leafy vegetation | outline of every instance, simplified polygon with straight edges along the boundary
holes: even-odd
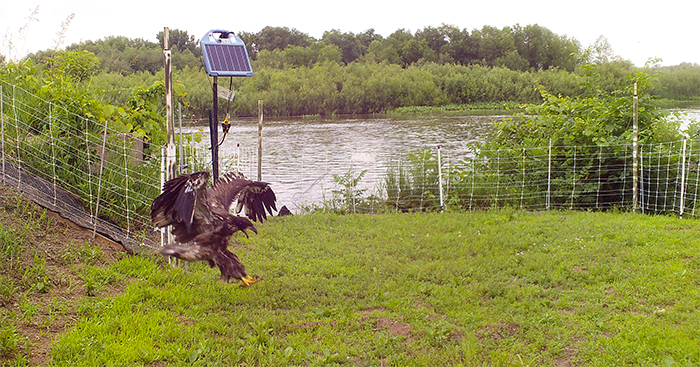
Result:
[[[365,200],[363,196],[367,189],[362,189],[358,188],[358,185],[368,170],[363,170],[355,177],[354,172],[351,168],[345,174],[341,175],[334,174],[333,177],[334,182],[342,188],[332,191],[332,198],[330,203],[331,207],[343,213],[357,213],[357,206]]]
[[[700,95],[700,65],[687,63],[683,63],[676,66],[658,68],[659,82],[650,93],[665,98],[679,100],[693,99],[697,100]]]
[[[625,195],[630,201],[632,187],[631,170],[626,168],[627,152],[632,141],[633,103],[634,86],[630,85],[610,93],[597,89],[589,96],[562,97],[541,90],[543,104],[526,106],[525,111],[495,124],[493,132],[481,143],[475,145],[476,158],[470,162],[474,165],[455,175],[464,181],[462,185],[456,184],[457,192],[471,189],[474,180],[489,180],[489,177],[476,176],[473,172],[500,172],[498,179],[504,182],[523,182],[523,186],[535,191],[544,191],[547,183],[554,183],[556,187],[566,193],[554,193],[555,200],[569,200],[571,208],[607,208],[624,203]],[[649,76],[640,72],[635,79],[639,90],[638,101],[638,115],[640,143],[662,143],[682,140],[681,132],[677,122],[664,118],[664,111],[654,105],[648,91],[650,87]],[[559,165],[549,177],[532,174],[523,177],[523,172],[552,172],[546,168],[550,160],[517,159],[527,154],[536,154],[550,146],[554,148],[549,153]],[[658,185],[662,176],[667,178],[676,172],[658,171],[650,168],[644,172],[650,183]],[[596,88],[597,83],[584,79],[584,86]],[[676,147],[670,144],[666,146],[659,145],[657,149],[670,150]],[[666,193],[668,199],[673,200],[674,194]],[[600,199],[600,192],[609,194]],[[491,201],[485,205],[495,205]]]
[[[499,29],[488,26],[470,31],[449,25],[420,29],[413,33],[400,29],[385,38],[371,30],[356,34],[331,30],[318,41],[295,29],[267,27],[256,33],[242,32],[238,35],[247,43],[255,72],[253,78],[235,78],[231,87],[239,93],[230,108],[239,116],[257,115],[257,100],[265,100],[265,114],[269,116],[302,115],[360,114],[386,112],[398,108],[440,108],[451,106],[497,103],[537,103],[540,97],[535,87],[540,84],[553,95],[573,96],[589,93],[576,79],[592,74],[600,75],[596,82],[601,90],[611,92],[627,85],[638,70],[629,62],[614,54],[604,36],[591,45],[583,48],[576,40],[555,34],[546,28],[536,25],[506,27]],[[162,63],[163,32],[159,32],[159,43],[121,37],[113,37],[71,45],[64,50],[48,50],[27,56],[39,70],[54,70],[99,90],[99,99],[113,105],[124,106],[137,88],[147,88],[163,80]],[[211,82],[204,71],[198,43],[193,36],[179,30],[170,30],[176,88],[186,114],[205,118],[211,106]],[[700,74],[697,65],[684,64],[674,67],[658,68],[651,59],[645,71],[659,74],[649,93],[669,99],[698,99],[700,92],[694,85]],[[581,65],[591,65],[587,70],[580,70]],[[95,68],[94,61],[99,61],[99,73]]]
[[[94,194],[92,186],[98,178],[103,180],[106,188],[103,192],[101,217],[126,226],[127,209],[144,215],[148,213],[150,202],[158,193],[160,164],[160,148],[166,140],[163,98],[165,91],[162,81],[146,87],[136,87],[122,106],[116,106],[104,101],[84,78],[88,78],[94,65],[94,55],[83,52],[60,52],[52,69],[41,71],[30,61],[9,64],[0,70],[0,84],[2,88],[4,140],[8,144],[12,143],[12,160],[21,162],[23,168],[49,181],[57,181],[77,195],[82,195],[86,203],[93,203]],[[188,146],[185,151],[189,161],[199,161],[192,147]],[[128,201],[127,189],[145,199]],[[199,135],[191,135],[186,139],[199,140]]]

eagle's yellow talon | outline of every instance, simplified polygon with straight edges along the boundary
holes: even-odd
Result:
[[[244,283],[240,286],[245,287],[247,287],[260,281],[264,279],[262,277],[258,277],[254,278],[250,276],[245,276],[247,277],[241,278],[242,283]]]

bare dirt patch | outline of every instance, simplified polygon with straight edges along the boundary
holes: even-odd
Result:
[[[378,316],[376,314],[381,314],[386,312],[386,308],[376,307],[378,308],[363,309],[362,322],[368,322],[373,324],[373,331],[380,331],[387,330],[391,334],[395,336],[402,336],[408,338],[412,338],[414,330],[410,325],[400,320],[403,320],[403,316],[394,317],[394,318]]]
[[[375,331],[384,330],[388,330],[392,335],[397,336],[402,336],[408,338],[413,335],[413,328],[409,324],[391,319],[391,318],[382,317],[375,320]]]
[[[510,337],[514,335],[519,331],[520,327],[512,323],[503,322],[497,323],[488,324],[476,331],[475,336],[480,340],[493,339],[497,340],[506,338]]]

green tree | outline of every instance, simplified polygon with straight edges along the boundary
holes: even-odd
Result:
[[[368,57],[378,62],[385,62],[391,64],[395,64],[399,65],[402,64],[402,60],[397,49],[393,43],[385,40],[386,41],[375,40],[368,46],[367,53]]]
[[[247,51],[249,56],[251,60],[256,60],[258,55],[257,54],[259,50],[256,43],[256,37],[257,37],[256,33],[242,31],[237,33],[237,36],[243,41],[246,46]]]
[[[619,58],[615,56],[614,52],[611,46],[608,41],[605,37],[601,35],[596,40],[594,44],[583,50],[582,58],[582,62],[589,64],[601,64],[609,62],[614,60],[618,60]]]
[[[427,27],[421,30],[416,31],[415,36],[417,40],[425,42],[430,49],[437,55],[438,55],[443,51],[443,47],[449,44],[448,37],[443,30],[444,24],[442,28]]]
[[[80,83],[88,80],[99,71],[100,61],[93,53],[84,50],[82,51],[59,51],[50,61],[50,67],[53,69],[62,73],[76,82]]]
[[[528,71],[529,64],[516,50],[511,50],[505,55],[499,57],[491,62],[493,66],[498,66],[507,68],[512,70],[523,71]]]
[[[100,60],[100,64],[103,71],[119,73],[126,76],[137,72],[146,71],[153,74],[162,69],[163,63],[162,48],[156,43],[139,39],[130,39],[126,37],[119,37],[112,36],[96,41],[87,41],[77,44],[73,44],[67,47],[65,51],[88,51],[97,56]]]
[[[356,35],[356,36],[363,48],[363,56],[366,52],[366,50],[372,42],[376,40],[379,41],[383,40],[383,36],[376,34],[374,29],[370,29],[362,33]]]
[[[422,40],[418,40],[414,38],[409,40],[403,44],[402,48],[398,51],[401,57],[403,66],[407,67],[423,59],[428,62],[433,62],[437,61],[437,56],[428,46],[427,42]]]
[[[546,70],[554,67],[558,67],[570,71],[575,70],[579,63],[577,56],[581,54],[580,45],[576,40],[557,35],[550,30],[536,24],[523,27],[516,25],[514,28],[514,38],[516,47],[520,55],[529,62],[530,67],[536,70]]]
[[[697,99],[700,95],[700,65],[693,63],[682,63],[676,66],[662,67],[655,69],[658,79],[654,86],[654,93],[662,97],[681,100],[686,99]]]
[[[470,33],[466,30],[462,30],[454,26],[443,25],[440,29],[445,38],[447,43],[441,47],[441,55],[448,55],[450,60],[455,63],[462,65],[468,65],[478,59],[478,44],[477,40],[471,37]]]
[[[411,54],[414,47],[410,46],[406,46],[410,40],[414,40],[414,36],[408,31],[404,29],[399,29],[390,35],[387,39],[382,42],[388,46],[389,50],[395,50],[396,54],[398,55],[399,59],[397,63],[398,64],[404,67],[410,65],[406,63],[408,55],[408,60],[414,59],[414,57],[416,62],[419,58],[415,58],[415,56]]]
[[[337,46],[342,52],[342,60],[346,65],[358,59],[364,55],[366,48],[357,37],[357,36],[352,33],[343,33],[335,29],[324,33],[321,41],[324,43]]]
[[[244,41],[254,43],[256,51],[267,50],[271,51],[278,49],[283,50],[289,46],[309,47],[312,43],[312,38],[307,34],[295,29],[290,29],[287,27],[271,27],[269,26],[264,28],[251,39]]]
[[[178,29],[169,30],[169,44],[171,49],[175,49],[181,52],[188,50],[194,55],[201,56],[198,43],[193,35],[189,35],[187,31],[183,31]],[[164,49],[164,31],[160,31],[157,35],[158,42],[161,49]]]
[[[496,60],[504,58],[510,53],[515,50],[515,45],[513,36],[510,28],[506,27],[500,30],[494,27],[489,26],[485,26],[479,31],[475,30],[471,35],[472,39],[478,40],[478,59],[482,60],[485,65],[493,65]]]
[[[629,81],[637,75],[638,71],[631,61],[621,59],[611,62],[596,64],[585,64],[581,66],[577,79],[580,86],[585,88],[582,91],[583,94],[589,96],[601,93],[611,93],[614,91],[623,89],[629,85]],[[650,84],[647,88],[648,93],[651,89]]]
[[[318,53],[310,47],[289,46],[282,52],[283,58],[284,56],[285,67],[297,67],[304,66],[311,67],[317,62],[318,58]]]

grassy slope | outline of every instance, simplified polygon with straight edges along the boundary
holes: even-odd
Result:
[[[123,255],[117,245],[100,237],[94,237],[92,232],[79,227],[40,207],[23,199],[8,189],[0,187],[0,365],[44,365],[49,355],[53,338],[75,325],[80,316],[79,310],[82,300],[94,295],[120,294],[125,285],[121,282],[103,277],[103,270]]]
[[[700,301],[700,264],[697,237],[700,221],[615,213],[497,211],[493,212],[359,216],[311,215],[277,218],[258,226],[261,233],[234,250],[252,273],[267,278],[249,289],[218,281],[218,271],[199,264],[185,269],[172,267],[155,258],[128,257],[94,271],[94,277],[112,284],[129,283],[118,296],[85,297],[77,304],[78,324],[53,340],[52,362],[57,365],[253,365],[258,366],[343,364],[364,366],[383,365],[652,365],[700,363],[700,315],[694,310]]]

